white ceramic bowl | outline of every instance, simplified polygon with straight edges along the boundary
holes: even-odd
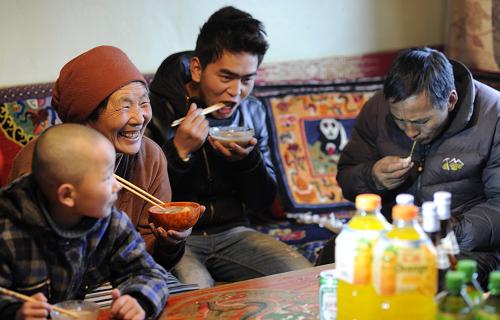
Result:
[[[230,147],[230,143],[234,142],[242,147],[247,147],[249,142],[253,138],[254,132],[253,128],[241,127],[211,127],[209,130],[209,135],[218,141],[225,147]]]

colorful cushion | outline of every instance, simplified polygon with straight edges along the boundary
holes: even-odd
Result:
[[[352,205],[343,198],[341,190],[336,181],[337,166],[340,155],[350,136],[355,122],[355,118],[367,100],[378,90],[382,88],[382,81],[379,77],[362,83],[337,83],[330,85],[274,88],[264,92],[260,91],[259,96],[266,105],[270,121],[270,129],[272,138],[270,142],[281,189],[281,200],[286,212],[332,212]]]

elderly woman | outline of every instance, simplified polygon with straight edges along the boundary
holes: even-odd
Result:
[[[99,46],[78,56],[66,64],[62,69],[59,76],[52,89],[52,105],[63,122],[82,123],[97,130],[110,140],[116,149],[117,157],[115,165],[115,173],[150,193],[163,201],[171,201],[171,191],[168,176],[166,159],[159,145],[143,135],[152,115],[146,80],[122,50],[111,46]],[[184,241],[191,231],[179,232],[151,227],[148,222],[149,203],[122,189],[115,204],[117,208],[126,212],[146,242],[147,249],[162,266],[169,269],[182,257],[184,250]],[[30,141],[15,158],[9,177],[9,181],[31,171],[31,163],[34,145],[34,141]]]

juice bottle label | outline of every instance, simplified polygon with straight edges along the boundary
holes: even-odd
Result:
[[[437,276],[435,255],[420,241],[390,241],[383,239],[377,246],[375,250],[373,266],[373,282],[376,292],[380,295],[391,295],[405,293],[415,293],[423,295],[433,295],[436,291],[436,286]]]
[[[336,252],[336,266],[339,272],[339,278],[342,280],[354,285],[366,285],[370,283],[371,279],[372,248],[375,241],[380,237],[381,231],[377,231],[353,230],[347,227],[345,227],[337,239]]]

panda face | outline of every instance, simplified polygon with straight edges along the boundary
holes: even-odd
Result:
[[[324,137],[328,140],[335,140],[339,135],[341,126],[337,120],[332,118],[328,118],[326,119],[322,119],[320,122],[319,128]]]

